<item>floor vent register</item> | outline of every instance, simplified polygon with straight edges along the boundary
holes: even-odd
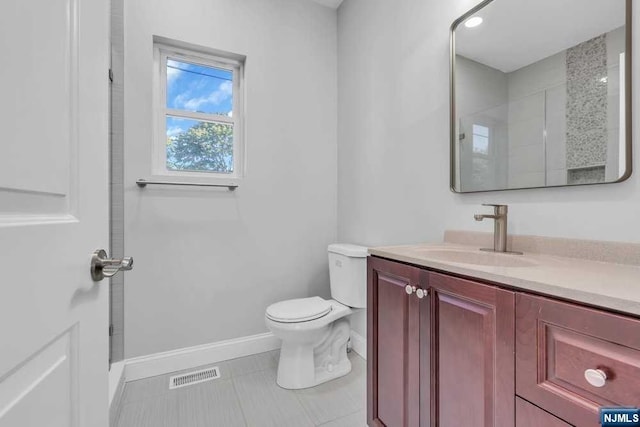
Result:
[[[205,369],[189,372],[183,374],[170,377],[169,389],[174,389],[188,386],[209,381],[220,378],[220,371],[217,366]]]

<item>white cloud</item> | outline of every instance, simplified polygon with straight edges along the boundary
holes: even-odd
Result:
[[[185,68],[186,68],[186,64],[182,64],[175,61],[169,59],[168,61],[167,59],[167,82],[170,86],[182,73],[182,70],[178,69],[179,65],[181,65]]]
[[[181,127],[175,126],[173,127],[167,128],[167,130],[166,132],[168,137],[173,137],[179,134],[184,132],[184,128],[183,130]]]
[[[176,107],[184,106],[186,100],[187,101],[189,99],[187,93],[181,93],[175,97],[173,102]]]
[[[228,81],[224,81],[217,89],[207,96],[194,98],[189,99],[183,102],[183,105],[185,109],[196,111],[204,104],[219,104],[229,99],[232,95],[232,82]],[[175,100],[177,104],[179,100],[182,104],[183,99],[178,100],[178,96]]]

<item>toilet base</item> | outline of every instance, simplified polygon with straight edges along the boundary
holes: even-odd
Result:
[[[342,318],[335,321],[325,327],[315,344],[302,344],[283,341],[278,367],[277,384],[281,387],[287,389],[302,389],[312,387],[348,374],[351,370],[351,363],[347,356],[347,344],[350,333],[350,325],[347,319]]]

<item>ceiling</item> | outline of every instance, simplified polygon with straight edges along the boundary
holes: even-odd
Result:
[[[479,27],[466,28],[462,23],[456,31],[456,53],[504,72],[510,72],[518,69],[624,25],[625,11],[625,0],[495,0],[473,16],[481,16],[485,20]]]
[[[337,9],[343,1],[344,0],[312,0],[315,1],[315,2],[331,8]]]

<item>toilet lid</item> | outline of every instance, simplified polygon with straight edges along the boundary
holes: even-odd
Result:
[[[272,320],[279,322],[290,323],[301,322],[313,320],[323,317],[331,311],[332,307],[329,302],[319,297],[311,297],[309,298],[295,299],[283,301],[270,305],[266,311],[266,316]]]

